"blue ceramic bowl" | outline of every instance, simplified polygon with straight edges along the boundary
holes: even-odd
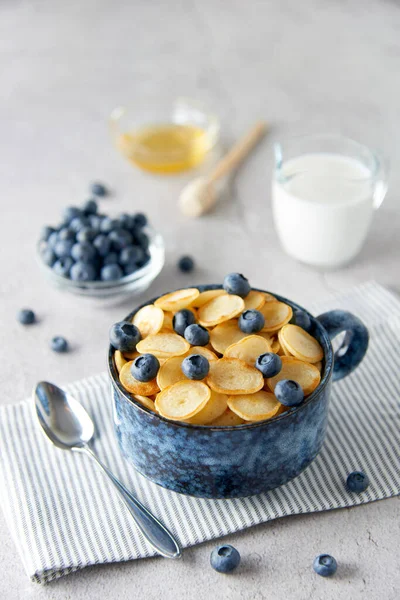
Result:
[[[358,318],[345,311],[335,310],[312,319],[314,336],[318,339],[324,350],[324,360],[322,378],[319,386],[301,405],[267,421],[233,426],[216,427],[194,425],[170,421],[142,406],[120,384],[113,357],[113,348],[109,349],[109,372],[112,384],[115,430],[122,453],[142,475],[161,486],[183,494],[207,498],[229,498],[249,496],[270,490],[285,483],[299,475],[316,457],[323,443],[327,425],[329,399],[332,382],[349,374],[362,360],[368,345],[368,331]],[[331,339],[343,331],[347,332],[341,347],[334,356]],[[292,302],[275,294],[281,300],[296,309],[306,310]],[[198,286],[201,291],[222,286]],[[129,321],[140,307],[126,317]]]

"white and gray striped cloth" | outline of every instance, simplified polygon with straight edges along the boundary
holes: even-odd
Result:
[[[68,390],[81,401],[93,417],[98,434],[94,442],[96,451],[115,473],[178,537],[185,547],[283,516],[352,506],[400,494],[400,353],[400,301],[387,290],[373,282],[364,284],[346,294],[334,297],[314,308],[315,314],[333,308],[347,309],[360,316],[370,329],[371,339],[368,355],[355,373],[334,385],[327,439],[319,456],[309,468],[294,481],[272,492],[244,499],[211,501],[182,496],[161,488],[140,476],[120,455],[113,431],[109,382],[105,373],[68,386]],[[117,495],[94,463],[84,456],[55,449],[40,432],[29,401],[0,408],[0,466],[1,506],[28,576],[35,582],[43,583],[89,565],[147,557],[155,554],[135,526]],[[360,468],[370,476],[371,484],[365,493],[357,496],[347,492],[344,485],[347,474]]]

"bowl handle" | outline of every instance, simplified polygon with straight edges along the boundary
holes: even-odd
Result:
[[[321,314],[317,318],[327,332],[331,340],[342,332],[346,332],[341,347],[334,353],[333,381],[337,381],[350,374],[359,364],[362,360],[368,348],[369,336],[368,330],[359,318],[349,312],[342,310],[334,310]]]

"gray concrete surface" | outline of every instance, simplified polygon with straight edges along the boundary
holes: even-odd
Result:
[[[247,274],[253,284],[274,290],[304,303],[373,277],[400,292],[399,257],[399,132],[400,8],[396,2],[351,0],[259,1],[222,0],[152,1],[95,0],[60,2],[48,0],[1,0],[0,11],[1,95],[0,99],[1,263],[1,403],[12,403],[27,396],[36,380],[47,377],[62,383],[104,370],[108,326],[131,306],[105,306],[50,289],[36,267],[33,251],[41,223],[55,221],[62,206],[86,199],[88,181],[100,179],[112,186],[114,195],[100,204],[105,211],[144,209],[164,235],[168,252],[166,269],[149,292],[153,294],[192,281],[176,272],[175,261],[181,253],[192,253],[199,262],[195,282],[220,281],[226,271],[239,270]],[[87,569],[42,588],[28,582],[0,515],[0,597],[6,600],[27,599],[193,599],[202,598],[316,600],[398,599],[400,595],[400,503],[398,498],[354,509],[283,519],[228,538],[243,555],[243,567],[232,577],[213,573],[207,561],[214,542],[188,550],[179,564],[157,559]],[[388,199],[377,214],[366,246],[353,264],[337,272],[318,272],[293,262],[280,250],[271,221],[269,186],[272,166],[271,143],[285,134],[339,130],[386,152],[393,168]],[[210,101],[222,118],[224,142],[231,142],[257,118],[264,117],[272,123],[270,136],[239,174],[228,199],[201,221],[188,222],[177,213],[175,200],[188,175],[174,178],[151,177],[135,170],[118,156],[110,142],[106,121],[113,106],[134,103],[146,90],[161,102],[166,94],[184,94]],[[311,569],[313,557],[324,550],[335,555],[341,565],[335,578],[327,581],[314,575]],[[15,322],[14,313],[21,307],[31,306],[41,319],[37,326],[24,330]],[[62,357],[48,350],[48,341],[55,333],[68,336],[74,351]]]

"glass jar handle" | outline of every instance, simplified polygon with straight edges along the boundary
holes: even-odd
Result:
[[[373,199],[373,206],[375,210],[379,209],[384,199],[387,192],[388,187],[389,165],[387,161],[380,157],[376,157],[377,162],[379,166],[374,188]]]

